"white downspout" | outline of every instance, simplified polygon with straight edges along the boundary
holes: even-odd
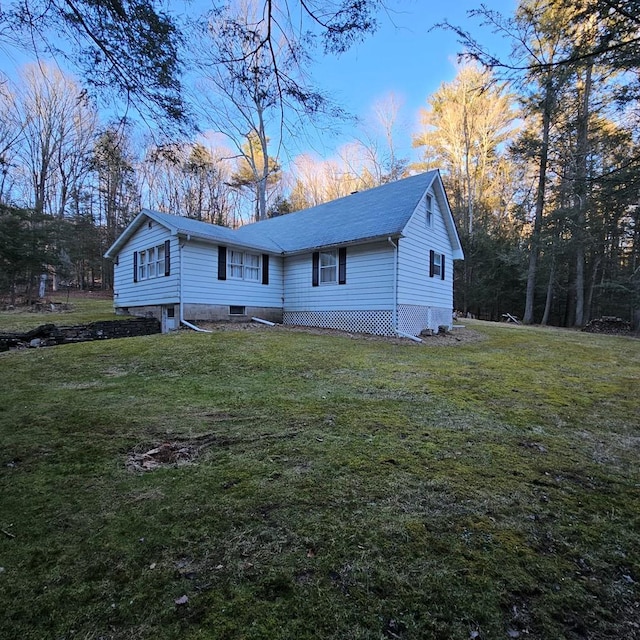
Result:
[[[179,307],[179,317],[180,323],[195,331],[199,332],[212,333],[211,331],[200,328],[190,323],[184,319],[183,308],[182,290],[183,268],[183,252],[184,244],[178,244],[179,250],[179,265],[180,269],[178,281]]]
[[[399,331],[398,327],[397,306],[398,282],[397,284],[398,276],[398,245],[393,241],[391,237],[388,237],[388,241],[394,248],[394,260],[393,283],[393,330],[397,336],[409,339],[421,343],[423,342],[421,338]]]

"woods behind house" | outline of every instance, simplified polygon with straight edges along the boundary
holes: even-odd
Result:
[[[199,61],[190,105],[201,133],[158,132],[133,119],[107,119],[81,81],[44,62],[23,67],[17,77],[0,83],[0,290],[10,304],[37,298],[41,274],[47,273],[48,287],[113,288],[112,266],[102,255],[142,207],[233,227],[257,219],[289,213],[427,169],[440,168],[465,250],[466,260],[456,265],[456,309],[494,321],[509,312],[528,322],[578,327],[603,314],[633,321],[640,306],[640,192],[639,99],[640,18],[623,3],[592,0],[571,3],[523,0],[512,17],[478,9],[474,16],[510,41],[513,53],[508,60],[499,60],[462,31],[456,30],[472,60],[460,65],[456,78],[430,95],[411,134],[414,150],[412,158],[398,151],[402,105],[397,96],[387,96],[372,107],[371,116],[329,160],[305,152],[290,159],[288,144],[304,129],[339,114],[340,110],[299,76],[309,62],[291,38],[278,48],[260,36],[267,26],[245,7],[244,13],[214,12],[198,21],[198,52],[180,51],[185,58]],[[295,81],[292,85],[272,84],[280,73]]]

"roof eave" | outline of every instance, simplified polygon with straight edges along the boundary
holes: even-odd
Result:
[[[215,245],[231,245],[243,248],[250,249],[274,255],[279,255],[281,251],[273,247],[247,242],[237,238],[228,239],[226,238],[217,238],[196,232],[183,230],[178,230],[177,235],[186,239],[189,240],[194,238]]]
[[[104,254],[104,257],[108,259],[115,259],[121,248],[125,245],[141,226],[144,218],[150,218],[167,229],[171,234],[175,234],[176,230],[154,215],[154,212],[147,209],[142,209]]]
[[[390,238],[394,240],[404,237],[402,233],[397,231],[389,232],[388,233],[380,234],[363,238],[359,238],[351,240],[313,246],[307,246],[299,249],[291,250],[284,250],[282,255],[289,256],[293,256],[326,249],[331,250],[340,247],[354,246],[358,245],[369,244],[375,242],[387,241]]]

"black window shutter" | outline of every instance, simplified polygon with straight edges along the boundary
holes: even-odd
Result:
[[[262,254],[262,285],[269,285],[269,254]]]
[[[133,255],[133,282],[137,282],[138,280],[138,252],[134,252]]]
[[[429,276],[431,277],[435,276],[434,275],[435,251],[431,250],[430,251],[430,257]]]
[[[346,267],[347,251],[346,247],[341,247],[343,248],[339,248],[339,256],[338,283],[342,285],[346,283]]]
[[[445,278],[445,254],[442,254],[441,257],[441,279],[444,280]]]
[[[164,258],[165,263],[164,266],[164,275],[169,277],[170,273],[170,240],[166,240],[164,246],[165,253]]]
[[[226,280],[226,272],[227,254],[227,250],[226,246],[218,246],[218,280]]]
[[[313,252],[312,257],[312,286],[319,286],[319,268],[320,256],[319,252]]]

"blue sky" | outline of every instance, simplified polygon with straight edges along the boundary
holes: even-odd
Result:
[[[486,27],[481,27],[478,18],[468,19],[467,12],[480,6],[480,0],[450,0],[446,3],[435,0],[392,0],[387,4],[394,9],[379,15],[380,27],[376,33],[337,58],[327,57],[319,60],[313,72],[316,79],[355,113],[362,112],[378,97],[391,91],[404,97],[408,108],[414,110],[426,103],[426,98],[443,82],[452,80],[455,76],[456,55],[461,48],[452,32],[431,28],[447,19],[451,24],[461,25],[494,50],[507,52],[508,47]],[[516,0],[484,0],[483,4],[489,9],[498,11],[505,15],[512,15],[517,5]]]
[[[506,55],[508,47],[486,27],[481,27],[477,18],[470,20],[467,15],[470,10],[480,8],[481,0],[387,0],[388,10],[379,14],[379,30],[338,57],[328,56],[318,57],[311,71],[313,81],[349,112],[361,118],[366,118],[375,102],[391,92],[398,96],[404,105],[399,118],[401,125],[397,143],[402,154],[411,154],[410,135],[416,128],[419,108],[426,106],[426,99],[444,82],[452,81],[456,74],[456,55],[461,50],[453,33],[432,27],[445,20],[471,31],[481,42]],[[15,78],[16,67],[27,61],[27,57],[16,51],[0,48],[0,70]],[[484,0],[483,6],[509,16],[517,7],[517,0]],[[319,144],[316,149],[322,155],[330,154],[340,141],[327,138],[325,145]],[[191,6],[189,1],[183,2],[185,7],[200,8],[208,4],[207,0],[195,0]],[[354,139],[356,133],[354,129],[345,128],[341,140]],[[306,142],[300,141],[300,147],[293,152],[303,151]]]
[[[493,51],[506,56],[510,46],[493,34],[489,28],[481,26],[479,19],[467,17],[469,11],[480,7],[481,0],[388,0],[390,10],[379,15],[379,28],[376,33],[338,57],[328,56],[318,59],[312,70],[313,77],[319,86],[351,113],[362,118],[366,117],[375,102],[391,92],[398,96],[403,104],[400,120],[402,124],[398,142],[402,153],[411,154],[410,134],[416,127],[419,109],[426,106],[427,99],[442,83],[452,81],[456,74],[457,55],[461,50],[454,33],[441,29],[433,29],[434,25],[446,20],[469,31]],[[518,0],[484,0],[484,6],[508,16],[514,13]],[[349,139],[349,131],[345,130],[344,140]]]

